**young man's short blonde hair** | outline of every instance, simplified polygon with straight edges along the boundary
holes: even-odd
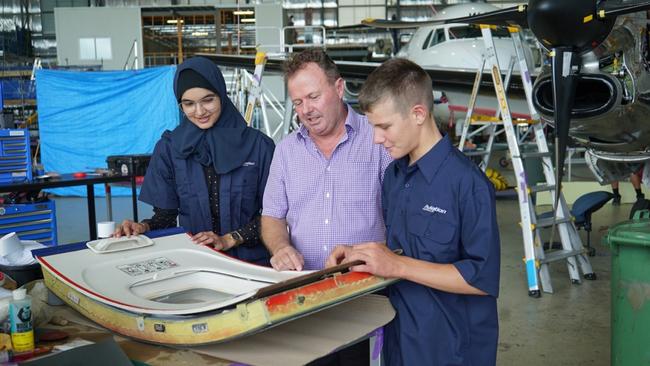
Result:
[[[378,103],[388,100],[392,100],[394,104],[403,115],[409,112],[412,107],[417,104],[422,104],[432,113],[434,104],[432,86],[432,81],[428,74],[419,66],[413,62],[406,59],[396,58],[385,62],[371,73],[363,85],[359,97],[359,105],[361,110],[365,113],[369,112]]]

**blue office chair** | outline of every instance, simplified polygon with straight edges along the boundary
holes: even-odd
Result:
[[[588,256],[595,256],[595,248],[591,247],[590,236],[592,229],[592,222],[591,218],[592,214],[601,208],[610,200],[614,197],[613,193],[605,191],[597,191],[583,194],[575,201],[570,211],[570,212],[574,219],[574,223],[577,229],[584,229],[587,234],[587,242],[586,244]],[[549,211],[538,216],[541,218],[545,218],[552,217],[553,213]]]
[[[602,207],[615,196],[613,193],[606,191],[597,191],[584,194],[575,201],[571,209],[571,213],[574,218],[574,223],[578,229],[583,228],[587,233],[587,248],[589,256],[595,256],[595,248],[591,247],[590,238],[590,233],[592,230],[592,226],[591,215]]]

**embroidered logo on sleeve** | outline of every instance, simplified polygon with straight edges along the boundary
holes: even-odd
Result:
[[[442,209],[436,206],[432,206],[427,204],[421,209],[424,211],[426,211],[432,213],[436,213],[446,214],[447,212],[447,210]]]

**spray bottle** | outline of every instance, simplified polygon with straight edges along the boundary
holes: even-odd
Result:
[[[31,307],[31,297],[26,294],[26,289],[17,289],[12,292],[13,299],[9,304],[9,316],[11,328],[11,336],[14,352],[28,352],[34,350],[34,337]]]

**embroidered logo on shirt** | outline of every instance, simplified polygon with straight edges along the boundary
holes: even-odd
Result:
[[[245,162],[244,161],[243,166],[254,166],[255,164],[255,162]]]
[[[442,214],[446,214],[447,212],[447,210],[442,209],[436,206],[431,206],[427,204],[421,209],[424,211],[430,212],[431,213],[435,213],[437,212]]]

